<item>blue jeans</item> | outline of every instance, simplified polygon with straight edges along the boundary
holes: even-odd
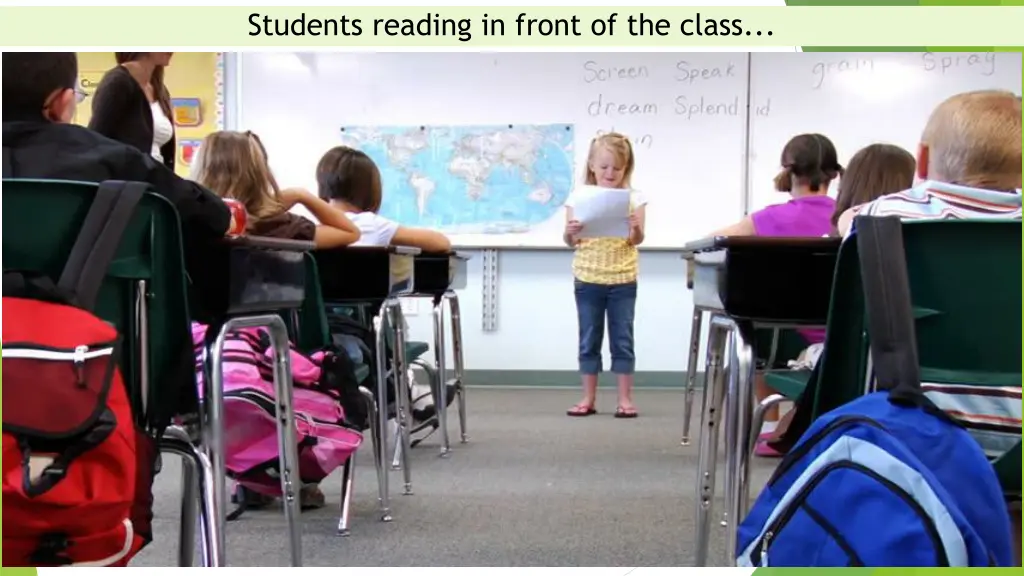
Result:
[[[579,368],[581,373],[587,375],[599,374],[602,370],[602,348],[606,315],[608,324],[609,344],[612,360],[611,369],[614,374],[633,374],[635,368],[634,335],[633,330],[637,289],[636,282],[625,284],[610,285],[594,284],[575,280],[575,297],[578,313],[579,335]]]

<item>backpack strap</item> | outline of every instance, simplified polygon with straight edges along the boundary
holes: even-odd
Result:
[[[58,289],[75,294],[76,305],[88,309],[92,309],[103,281],[120,244],[123,235],[137,207],[149,185],[141,182],[105,181],[100,183],[96,195],[69,256],[57,285]]]
[[[856,220],[856,236],[867,316],[868,335],[878,390],[888,390],[890,401],[896,404],[917,406],[930,413],[951,422],[956,422],[930,401],[922,391],[913,309],[903,236],[903,225],[901,219],[895,216],[880,217],[858,216]]]
[[[898,217],[857,217],[857,241],[872,357],[880,390],[899,390],[901,394],[920,389],[920,374],[917,356],[916,339],[901,222]]]

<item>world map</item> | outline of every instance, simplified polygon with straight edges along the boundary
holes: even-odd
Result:
[[[407,226],[430,228],[453,234],[502,234],[527,232],[534,226],[551,218],[561,209],[569,194],[573,183],[574,131],[571,125],[402,126],[346,127],[341,130],[342,144],[362,151],[372,158],[380,170],[383,187],[381,215]]]

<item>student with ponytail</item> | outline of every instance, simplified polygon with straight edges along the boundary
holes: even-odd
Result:
[[[775,189],[790,196],[787,202],[772,205],[747,216],[738,222],[716,232],[711,236],[765,236],[820,237],[830,234],[832,225],[831,218],[836,206],[836,201],[828,195],[831,183],[844,172],[838,161],[836,149],[830,139],[820,134],[802,134],[792,138],[783,149],[781,160],[782,169],[773,181]]]
[[[781,157],[782,170],[774,179],[774,189],[790,196],[788,201],[766,207],[745,217],[737,223],[715,232],[712,236],[823,237],[833,232],[832,218],[836,208],[836,201],[828,195],[830,185],[845,171],[838,161],[836,148],[830,139],[820,134],[809,133],[795,136],[784,147]],[[778,424],[779,414],[776,407],[766,412],[764,424],[755,452],[760,456],[780,456],[768,445]],[[825,335],[824,330],[804,330],[796,330],[804,346],[823,343]],[[772,393],[759,373],[754,384],[758,402]]]

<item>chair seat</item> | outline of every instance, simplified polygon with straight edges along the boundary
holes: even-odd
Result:
[[[765,383],[773,390],[791,400],[797,399],[803,392],[806,388],[812,372],[809,370],[784,370],[782,371],[774,371],[765,373]]]
[[[405,351],[406,361],[410,362],[417,359],[424,354],[429,351],[430,347],[429,343],[421,341],[406,341]]]

